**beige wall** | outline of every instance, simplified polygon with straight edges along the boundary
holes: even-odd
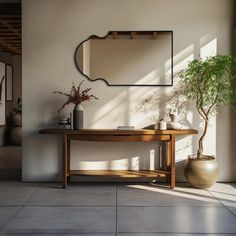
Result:
[[[232,0],[129,0],[102,0],[98,1],[86,0],[23,0],[23,103],[24,107],[23,116],[23,181],[48,181],[59,180],[59,161],[61,140],[53,136],[39,135],[38,130],[45,127],[56,126],[57,110],[61,105],[65,98],[51,94],[55,90],[69,89],[72,81],[78,82],[85,79],[87,87],[92,87],[93,94],[99,97],[99,102],[84,103],[85,117],[85,128],[115,128],[119,125],[135,125],[138,129],[154,122],[159,116],[163,116],[167,101],[175,88],[123,87],[107,87],[102,81],[90,82],[81,76],[74,65],[73,54],[78,44],[92,34],[103,35],[110,30],[174,30],[174,70],[177,71],[187,64],[188,60],[209,55],[230,53],[231,47],[231,26]],[[157,147],[155,143],[130,144],[115,143],[107,145],[106,143],[77,143],[72,143],[72,168],[126,168],[131,167],[150,168],[150,161],[157,152]],[[210,131],[206,141],[206,152],[217,156],[220,168],[219,181],[236,181],[236,172],[232,170],[236,163],[235,148],[230,141],[231,135],[231,112],[226,107],[217,119],[212,119]],[[183,164],[187,155],[196,152],[196,137],[178,137],[176,152],[178,180],[183,180]],[[194,108],[189,106],[188,112],[183,113],[181,117],[186,124],[200,130],[201,124]],[[143,100],[153,95],[154,99],[150,99],[150,103],[142,106]],[[73,107],[71,105],[65,112],[71,111]]]

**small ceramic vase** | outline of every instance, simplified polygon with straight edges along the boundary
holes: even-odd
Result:
[[[76,106],[75,104],[75,107],[73,111],[73,129],[77,130],[82,129],[83,129],[83,108],[81,104],[77,104]]]

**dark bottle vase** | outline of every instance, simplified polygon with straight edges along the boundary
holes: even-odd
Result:
[[[78,130],[83,129],[83,108],[81,104],[77,104],[76,106],[75,104],[75,107],[73,111],[73,128],[74,130]]]

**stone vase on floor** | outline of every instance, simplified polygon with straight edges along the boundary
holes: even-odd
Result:
[[[83,108],[81,104],[77,104],[76,106],[75,104],[75,107],[73,111],[73,128],[74,130],[78,130],[83,129]]]
[[[194,158],[189,157],[186,162],[184,170],[184,174],[187,181],[194,187],[198,188],[207,189],[211,187],[216,181],[218,176],[218,166],[215,158],[210,156],[205,156],[209,158],[204,159]]]
[[[18,146],[22,144],[22,115],[19,113],[15,113],[13,117],[13,120],[14,126],[11,131],[11,138],[13,145],[17,145]]]

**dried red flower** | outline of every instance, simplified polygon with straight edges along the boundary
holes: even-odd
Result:
[[[52,93],[56,93],[61,94],[67,97],[67,101],[64,103],[60,109],[61,110],[67,105],[71,104],[72,103],[76,105],[80,104],[85,101],[88,101],[93,98],[94,99],[98,100],[98,98],[93,95],[89,94],[89,92],[91,89],[92,88],[87,88],[80,92],[82,83],[84,82],[84,80],[76,87],[74,82],[72,83],[72,87],[69,93],[59,91],[55,91]]]

